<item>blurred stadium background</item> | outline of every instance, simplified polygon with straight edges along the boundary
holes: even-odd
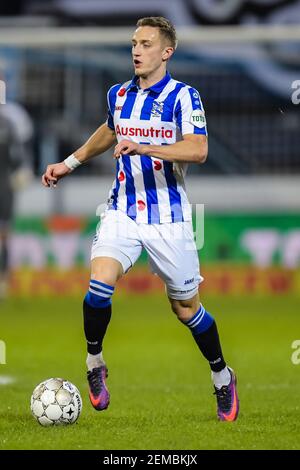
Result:
[[[205,246],[200,253],[203,271],[211,271],[203,288],[223,292],[247,291],[286,292],[299,290],[300,280],[296,271],[300,263],[299,196],[300,149],[299,105],[293,103],[292,94],[297,98],[300,63],[300,2],[294,1],[178,1],[144,3],[134,1],[116,2],[64,0],[19,2],[20,17],[5,15],[10,8],[3,6],[0,21],[0,66],[6,85],[8,103],[17,102],[29,113],[33,128],[31,140],[34,181],[17,194],[14,231],[11,241],[12,282],[16,293],[66,292],[71,286],[64,284],[64,275],[58,283],[55,267],[74,272],[74,289],[80,289],[82,266],[88,266],[90,241],[97,219],[94,213],[98,204],[105,203],[114,173],[114,162],[109,153],[82,167],[54,191],[44,190],[40,185],[40,176],[48,163],[59,161],[77,148],[106,117],[106,93],[111,84],[128,80],[132,73],[129,38],[137,18],[142,15],[161,14],[170,18],[179,30],[179,48],[168,68],[176,77],[191,84],[200,90],[206,110],[209,127],[209,158],[204,166],[190,165],[187,186],[192,203],[205,203]],[[139,289],[157,289],[157,282],[150,278],[129,283]]]
[[[132,74],[129,38],[137,19],[142,16],[162,15],[168,17],[178,29],[179,47],[168,68],[177,79],[189,83],[200,91],[207,114],[209,137],[209,157],[204,166],[190,165],[187,180],[187,189],[192,203],[205,205],[205,243],[199,254],[205,279],[202,289],[204,299],[245,298],[245,303],[258,299],[253,309],[263,311],[270,298],[284,305],[283,300],[294,299],[290,310],[295,311],[300,289],[300,0],[171,0],[146,2],[131,0],[85,0],[22,0],[0,6],[0,72],[6,87],[6,106],[15,103],[29,114],[25,120],[16,111],[14,119],[20,127],[30,126],[26,166],[32,166],[34,178],[16,193],[14,222],[10,242],[10,298],[51,297],[72,295],[77,298],[85,292],[89,276],[90,245],[98,219],[95,213],[97,205],[105,203],[114,173],[114,162],[110,152],[81,167],[53,191],[41,187],[40,177],[46,165],[63,159],[81,145],[97,126],[106,119],[106,92],[113,83],[128,81]],[[148,271],[146,258],[143,254],[136,267],[120,281],[119,291],[125,300],[137,292],[150,297],[164,292],[161,282]],[[286,338],[286,360],[289,365],[290,345],[298,331],[296,326]]]

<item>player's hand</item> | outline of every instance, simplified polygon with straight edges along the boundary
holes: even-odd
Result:
[[[52,187],[50,186],[56,187],[58,180],[62,178],[68,174],[71,173],[72,170],[68,168],[65,164],[65,163],[62,162],[60,163],[48,165],[46,171],[42,176],[42,184],[47,187]]]
[[[115,148],[113,156],[116,160],[124,154],[129,155],[133,155],[140,154],[141,152],[141,145],[137,143],[127,140],[123,140],[115,146]]]

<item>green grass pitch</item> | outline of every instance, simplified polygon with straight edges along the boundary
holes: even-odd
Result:
[[[216,418],[216,407],[208,367],[193,341],[190,333],[171,313],[167,300],[163,295],[140,295],[130,297],[116,293],[114,297],[114,313],[104,345],[105,356],[109,369],[108,383],[111,394],[110,408],[103,412],[95,412],[89,403],[85,375],[85,344],[82,330],[81,299],[55,298],[30,300],[12,299],[0,304],[0,339],[7,343],[7,365],[0,365],[0,377],[9,376],[16,380],[10,385],[0,385],[0,449],[175,449],[300,449],[298,426],[299,421],[300,367],[291,363],[292,342],[300,337],[299,297],[218,297],[204,296],[204,304],[217,320],[225,357],[238,374],[238,387],[241,404],[240,418],[234,423],[219,423]],[[43,428],[32,418],[30,410],[30,398],[33,388],[41,381],[54,376],[63,376],[77,385],[83,398],[83,411],[77,425],[63,427]]]

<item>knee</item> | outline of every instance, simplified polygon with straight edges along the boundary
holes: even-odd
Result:
[[[91,278],[88,291],[84,299],[86,303],[95,308],[103,308],[108,307],[111,303],[111,298],[114,292],[115,284],[122,274],[122,267],[120,263],[112,258],[107,257],[100,257],[92,259],[91,272]]]
[[[92,259],[91,270],[91,279],[94,279],[110,286],[115,286],[116,282],[120,279],[123,274],[123,269],[121,264],[116,260],[112,258],[106,257],[100,257]]]
[[[178,300],[170,299],[171,303],[171,306],[172,310],[180,321],[184,322],[184,323],[189,321],[193,316],[195,313],[197,309],[197,307],[193,301],[193,299],[185,300]]]

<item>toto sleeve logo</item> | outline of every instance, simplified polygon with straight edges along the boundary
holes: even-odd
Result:
[[[191,115],[190,122],[195,126],[199,128],[203,128],[206,124],[205,114],[202,110],[198,109],[195,110],[194,109]]]

